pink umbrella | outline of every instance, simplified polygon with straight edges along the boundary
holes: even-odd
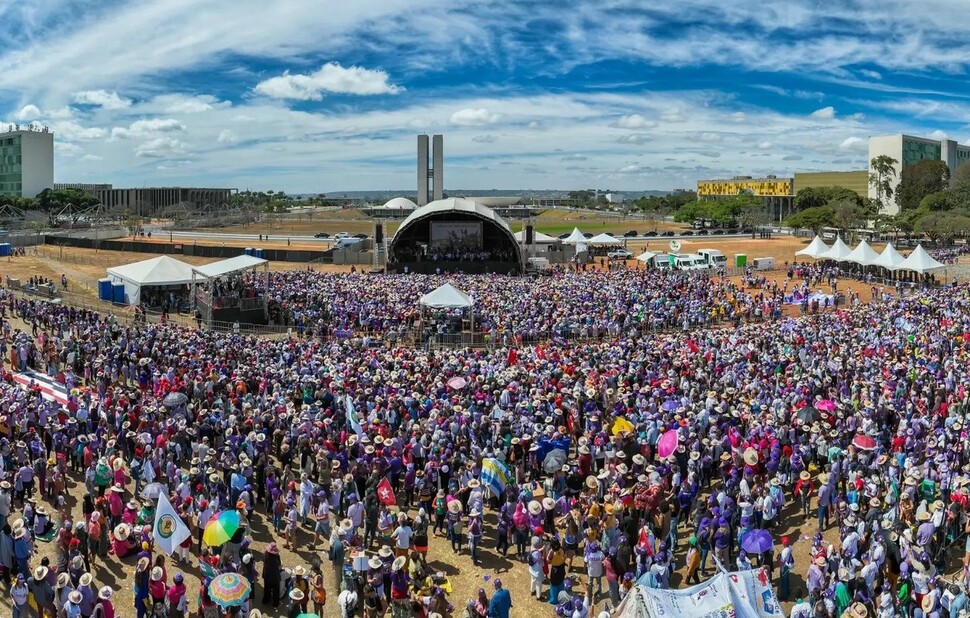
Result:
[[[871,451],[876,448],[876,442],[872,437],[862,434],[858,434],[853,438],[852,443],[855,447],[862,450]]]
[[[814,406],[816,409],[828,412],[832,412],[835,410],[836,406],[835,402],[828,400],[818,400]]]
[[[453,377],[446,383],[449,387],[455,390],[460,390],[466,386],[466,380],[461,377]]]
[[[660,457],[664,458],[668,457],[674,453],[679,443],[679,437],[677,432],[673,430],[669,430],[662,435],[658,441],[657,450]]]

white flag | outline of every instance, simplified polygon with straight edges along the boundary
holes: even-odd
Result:
[[[191,534],[189,529],[181,519],[164,493],[159,493],[154,522],[153,535],[156,543],[163,552],[170,556],[174,553],[175,549]]]

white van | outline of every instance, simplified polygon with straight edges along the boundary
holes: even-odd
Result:
[[[336,241],[333,246],[336,249],[344,249],[348,247],[352,246],[360,242],[365,239],[361,239],[352,237],[344,237],[346,238],[341,238]]]
[[[726,267],[727,262],[727,258],[720,250],[712,249],[701,249],[696,252],[704,259],[706,267],[718,269]]]

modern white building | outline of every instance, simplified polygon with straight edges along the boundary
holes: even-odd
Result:
[[[33,198],[46,189],[53,188],[53,168],[54,164],[53,133],[46,127],[37,128],[32,126],[22,127],[18,125],[0,126],[0,195]]]
[[[900,180],[903,169],[924,160],[941,160],[947,164],[952,178],[953,174],[960,165],[970,160],[970,146],[960,145],[954,140],[936,140],[900,134],[894,135],[870,137],[868,152],[869,161],[881,155],[887,155],[897,161],[892,186],[894,196]],[[894,198],[884,201],[883,213],[893,215],[900,211]],[[870,184],[868,192],[869,197],[875,200],[878,196],[875,188]]]

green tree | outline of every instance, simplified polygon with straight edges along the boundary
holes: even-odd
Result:
[[[837,186],[830,187],[809,187],[799,190],[794,198],[793,204],[796,210],[800,210],[822,206],[844,199],[854,200],[861,205],[864,198],[854,191],[845,187]]]
[[[924,160],[903,169],[898,187],[896,191],[896,200],[900,210],[906,210],[918,208],[923,198],[933,193],[941,192],[947,189],[949,184],[949,169],[945,162],[938,160]]]
[[[940,211],[948,211],[953,209],[958,205],[954,194],[949,191],[938,191],[927,195],[919,202],[919,210],[924,210],[929,212]]]
[[[951,241],[954,236],[965,235],[970,228],[970,216],[955,212],[938,212],[927,213],[916,221],[914,225],[914,232],[928,236],[935,243]]]
[[[952,179],[952,187],[951,191],[955,204],[959,207],[966,208],[970,208],[970,160],[960,165],[954,172]]]
[[[876,198],[880,210],[885,206],[885,202],[893,198],[893,181],[896,176],[895,166],[899,163],[897,160],[887,155],[881,155],[871,159],[869,167],[870,172],[868,178],[869,186],[875,190],[876,194]]]
[[[708,202],[696,200],[682,205],[674,214],[674,220],[677,222],[685,222],[689,223],[699,219],[710,218],[710,210],[714,202]]]
[[[822,228],[827,227],[834,227],[835,221],[835,214],[834,209],[830,206],[826,205],[817,207],[807,208],[791,215],[785,221],[786,227],[810,229],[817,235],[821,232]]]
[[[856,228],[861,227],[864,223],[868,214],[864,208],[851,199],[844,199],[831,204],[834,214],[835,227],[837,227],[844,232]]]

